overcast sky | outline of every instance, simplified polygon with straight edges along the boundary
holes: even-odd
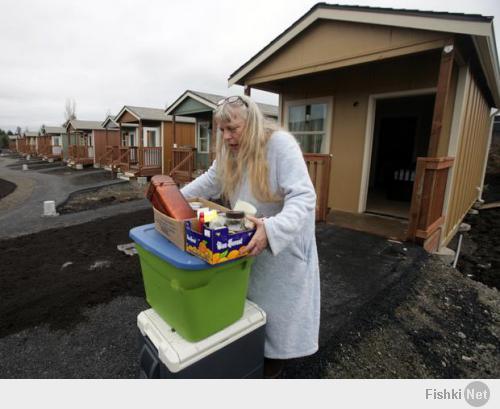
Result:
[[[243,93],[241,87],[237,86],[227,89],[228,76],[309,10],[318,1],[300,0],[142,0],[111,1],[107,0],[2,0],[0,18],[0,128],[15,130],[16,126],[37,131],[42,124],[55,125],[64,122],[64,106],[67,98],[76,100],[77,118],[88,120],[103,120],[108,112],[115,114],[125,105],[131,105],[163,108],[171,103],[187,89],[226,95]],[[331,3],[471,13],[493,16],[500,21],[500,0],[364,0],[360,2],[338,0]],[[277,104],[277,95],[255,91],[251,92],[257,101]],[[494,29],[498,35],[500,28],[496,20]]]

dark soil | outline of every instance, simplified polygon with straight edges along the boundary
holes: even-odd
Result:
[[[68,200],[57,207],[58,213],[62,214],[73,213],[88,210],[96,209],[105,206],[141,199],[145,198],[144,187],[132,182],[123,182],[104,187],[88,189],[71,194]],[[108,178],[110,175],[103,175]],[[83,177],[92,176],[92,174]]]
[[[117,251],[116,245],[131,242],[127,232],[133,227],[152,222],[152,213],[149,209],[127,215],[123,215],[70,227],[50,230],[9,240],[0,241],[0,253],[2,257],[2,265],[0,277],[1,294],[0,299],[0,337],[17,332],[23,329],[45,323],[54,328],[69,328],[84,319],[82,312],[86,307],[109,302],[119,295],[127,295],[144,297],[144,290],[140,273],[139,261],[137,257],[129,257]],[[91,268],[98,261],[104,262],[104,267]]]
[[[457,267],[463,274],[473,279],[500,290],[500,208],[483,209],[476,215],[468,215],[464,221],[471,225],[471,230],[463,235],[463,243]],[[483,199],[488,203],[500,201],[500,143],[498,142],[491,145],[488,167],[489,172],[485,177],[485,186],[483,194]],[[453,249],[457,249],[457,244],[454,245]]]
[[[0,179],[0,200],[10,194],[16,189],[17,185],[9,181],[2,179]]]
[[[500,299],[497,291],[491,290],[479,283],[475,283],[435,258],[431,258],[419,269],[407,272],[402,279],[381,293],[370,303],[366,305],[339,330],[322,345],[319,352],[312,357],[296,360],[288,365],[283,376],[287,378],[303,377],[344,378],[498,378],[500,374]]]

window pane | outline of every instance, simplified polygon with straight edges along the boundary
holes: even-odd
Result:
[[[293,133],[297,132],[312,131],[325,131],[325,123],[327,111],[327,104],[323,103],[319,104],[315,104],[295,106],[289,106],[289,112],[288,127],[289,131]]]
[[[310,110],[310,119],[308,122],[308,131],[324,131],[325,122],[326,116],[326,104],[312,104]]]
[[[200,141],[199,148],[200,153],[204,153],[208,152],[208,139],[206,138],[200,138],[199,143]]]
[[[305,123],[306,105],[300,106],[291,106],[289,109],[288,127],[290,132],[297,132],[305,130]]]
[[[325,135],[324,133],[310,134],[302,134],[294,134],[301,148],[304,153],[321,153],[321,149],[323,141]]]

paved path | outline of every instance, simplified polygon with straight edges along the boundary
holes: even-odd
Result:
[[[81,212],[52,217],[43,217],[43,201],[54,200],[57,206],[67,200],[71,193],[81,190],[125,182],[114,179],[104,180],[100,178],[91,176],[106,171],[94,170],[84,170],[80,172],[73,172],[68,175],[56,175],[46,169],[22,171],[19,166],[15,166],[19,160],[7,157],[0,157],[0,177],[17,185],[15,191],[0,201],[0,239],[4,239],[32,233],[52,228],[63,227],[83,223],[100,218],[142,209],[150,207],[150,203],[146,200],[138,200]]]

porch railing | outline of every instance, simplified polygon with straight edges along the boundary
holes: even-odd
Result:
[[[408,230],[408,240],[415,241],[423,243],[425,248],[430,251],[436,250],[439,245],[439,237],[433,236],[439,228],[443,225],[445,218],[443,214],[443,210],[445,194],[449,170],[453,166],[454,158],[448,157],[431,158],[429,157],[419,157],[417,161],[416,174],[412,197]],[[436,239],[430,240],[432,236]]]
[[[69,157],[74,160],[76,159],[76,160],[84,158],[88,158],[88,147],[83,145],[70,145],[68,149]]]
[[[107,145],[105,149],[105,152],[98,160],[101,165],[109,166],[113,164],[118,161],[119,157],[119,147],[117,146],[111,146]]]
[[[160,167],[161,169],[162,163],[162,157],[161,159],[162,151],[162,147],[143,147],[140,151],[140,156],[139,154],[140,159],[139,164],[140,167],[151,168],[155,168]]]
[[[332,155],[330,154],[317,154],[305,153],[304,158],[317,196],[316,215],[316,221],[325,221],[328,213],[328,206],[329,186]]]
[[[195,169],[195,158],[196,148],[192,147],[179,147],[172,149],[172,169],[169,173],[169,177],[170,176],[179,183],[184,182],[188,182],[193,180],[193,173]]]

